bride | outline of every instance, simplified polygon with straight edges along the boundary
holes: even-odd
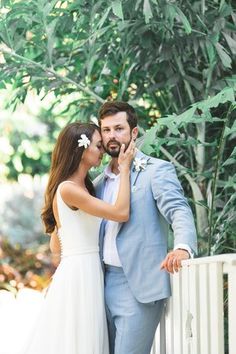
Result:
[[[47,233],[51,234],[56,226],[58,231],[61,253],[61,261],[55,273],[43,304],[42,311],[24,346],[21,354],[109,354],[103,288],[103,275],[99,255],[98,241],[101,218],[122,222],[127,221],[129,217],[130,193],[129,171],[131,162],[134,155],[134,142],[131,142],[127,149],[122,145],[119,157],[120,183],[118,196],[114,206],[96,198],[93,185],[88,176],[89,169],[100,164],[103,154],[102,140],[99,129],[96,125],[76,122],[68,125],[61,131],[52,154],[52,160],[48,183],[45,195],[45,205],[42,213],[42,217]]]

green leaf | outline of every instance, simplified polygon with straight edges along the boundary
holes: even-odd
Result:
[[[200,109],[204,112],[208,110],[213,107],[217,107],[220,104],[228,102],[228,101],[233,102],[235,101],[233,89],[227,87],[221,91],[216,95],[205,100],[197,103],[193,105]]]
[[[176,11],[181,22],[182,22],[186,33],[189,34],[192,32],[192,29],[190,24],[187,18],[180,8],[175,5],[173,5]]]
[[[148,23],[149,23],[150,20],[153,16],[151,8],[149,1],[150,0],[144,0],[143,8],[143,12],[145,17],[145,22]]]
[[[100,29],[103,25],[107,18],[110,11],[110,6],[105,12],[101,19],[98,23],[97,28],[99,28]]]
[[[156,136],[157,130],[158,129],[157,124],[150,129],[151,130],[146,131],[145,135],[144,136],[144,142],[142,144],[142,151],[146,153],[147,154],[151,154],[154,150],[151,145],[152,145],[155,140],[156,140]]]
[[[219,11],[220,13],[222,9],[224,4],[225,4],[225,0],[221,0],[220,2]]]
[[[226,166],[234,164],[235,166],[236,160],[235,158],[230,158],[228,159],[224,162],[222,166]]]
[[[178,129],[178,124],[176,120],[176,116],[174,115],[170,116],[168,116],[164,118],[159,118],[157,122],[157,123],[160,127],[161,125],[165,126],[170,130],[172,134],[176,135],[180,134],[179,130]],[[175,120],[174,118],[175,116]]]
[[[116,0],[112,2],[112,9],[114,14],[121,19],[124,20],[124,18],[122,6],[122,1]]]
[[[223,166],[232,165],[230,164],[235,164],[236,162],[236,147],[234,147],[234,148],[228,159],[223,163]]]
[[[179,124],[181,122],[186,123],[191,121],[195,112],[196,108],[195,107],[191,107],[191,108],[184,112],[178,116],[178,120]]]
[[[197,90],[201,92],[203,88],[203,85],[201,81],[193,77],[186,75],[185,76],[185,77],[190,84],[192,86]]]
[[[52,58],[53,50],[55,43],[55,28],[57,24],[58,20],[57,18],[55,19],[54,19],[48,24],[46,28],[47,36],[47,44],[48,54],[50,62],[50,63],[52,62]]]
[[[224,32],[221,33],[223,34],[230,49],[232,53],[232,54],[236,54],[236,41],[226,33]]]
[[[231,134],[236,133],[236,122],[235,120],[231,128],[227,127],[226,128],[224,134],[224,138]],[[233,153],[235,152],[234,150]]]
[[[135,6],[135,11],[137,11],[139,7],[142,0],[137,0]]]
[[[209,62],[212,63],[214,62],[215,58],[215,49],[212,43],[210,42],[212,41],[206,40],[205,46],[206,46],[208,58],[209,58]]]
[[[58,1],[56,0],[52,0],[54,1],[40,1],[39,4],[41,8],[41,9],[43,12],[44,17],[47,18],[45,17],[49,16],[50,12],[51,12]]]
[[[236,14],[232,12],[231,15],[233,21],[235,26],[236,26]]]
[[[209,208],[206,201],[204,200],[199,201],[201,200],[195,201],[197,200],[193,201],[194,203],[195,204],[196,204],[205,208],[205,209],[209,209]]]
[[[216,43],[215,46],[217,52],[220,58],[223,65],[227,68],[231,68],[231,63],[232,61],[226,50],[220,43]]]
[[[221,18],[230,16],[233,11],[232,10],[232,6],[227,4],[228,3],[223,2],[223,3],[220,9],[220,14]]]
[[[214,32],[209,35],[209,39],[214,45],[219,42],[219,32]]]
[[[126,90],[129,83],[129,78],[132,72],[136,65],[136,63],[135,62],[131,64],[130,67],[122,72],[121,80],[121,86],[118,93],[118,97],[122,97],[123,94],[125,90]]]
[[[201,25],[204,29],[206,31],[208,31],[208,28],[201,18],[196,12],[195,15]]]
[[[91,75],[94,65],[98,59],[98,55],[94,54],[96,55],[94,55],[90,57],[89,55],[89,60],[87,66],[87,71],[88,75]]]
[[[12,37],[11,28],[8,27],[5,21],[0,21],[0,37],[5,44],[10,48],[13,48]]]
[[[225,82],[226,81],[228,86],[232,88],[236,91],[236,75],[231,75],[233,76],[227,77],[225,78]]]

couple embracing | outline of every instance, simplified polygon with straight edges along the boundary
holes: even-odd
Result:
[[[165,301],[170,295],[169,272],[178,271],[182,260],[191,257],[196,251],[196,233],[192,214],[172,164],[165,161],[147,156],[134,147],[138,132],[136,111],[126,102],[106,102],[99,111],[99,126],[77,122],[67,125],[60,133],[53,152],[52,161],[42,217],[47,233],[51,234],[51,247],[53,252],[60,248],[61,259],[46,296],[42,310],[22,353],[27,354],[149,354]],[[104,150],[111,156],[111,162],[93,184],[88,175],[89,168],[100,165]],[[168,225],[171,225],[174,235],[174,249],[167,254]],[[53,232],[56,227],[57,233]]]

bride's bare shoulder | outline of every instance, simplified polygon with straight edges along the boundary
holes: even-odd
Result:
[[[60,193],[63,199],[65,198],[66,200],[68,197],[79,196],[85,196],[88,194],[86,190],[79,184],[75,182],[71,181],[64,181],[67,183],[62,182],[61,186],[60,187]]]

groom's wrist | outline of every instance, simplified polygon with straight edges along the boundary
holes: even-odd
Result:
[[[186,244],[177,244],[174,248],[174,250],[177,250],[178,249],[186,251],[189,255],[189,258],[192,259],[194,258],[194,253],[190,247]]]

